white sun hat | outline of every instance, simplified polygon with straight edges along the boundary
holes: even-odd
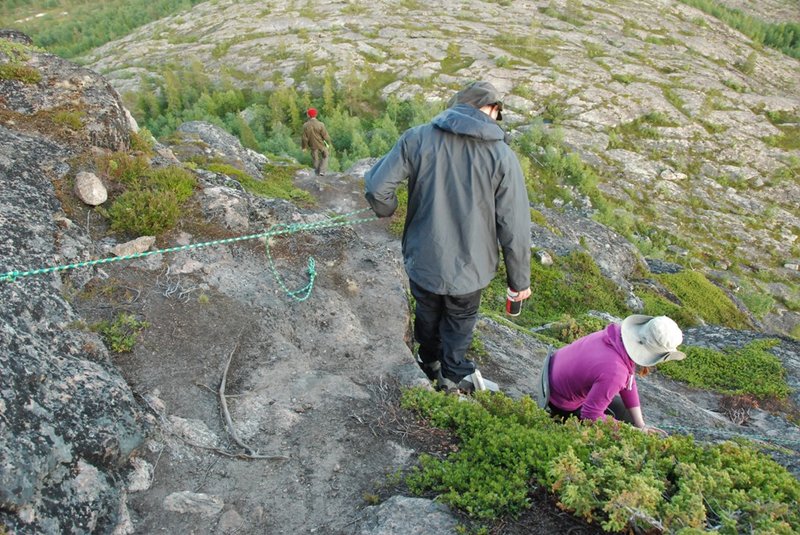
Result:
[[[683,335],[677,324],[670,317],[662,316],[631,315],[624,319],[621,325],[621,332],[623,344],[630,358],[637,364],[643,366],[653,366],[662,362],[682,360],[687,356],[684,352],[677,351],[677,347],[683,342]]]

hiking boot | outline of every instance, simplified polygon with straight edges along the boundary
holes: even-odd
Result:
[[[441,365],[439,361],[436,361],[428,363],[423,362],[420,357],[418,353],[415,353],[414,356],[417,363],[422,370],[430,381],[436,380],[441,369]]]
[[[459,384],[443,376],[440,369],[437,373],[435,380],[435,390],[447,393],[460,393]]]

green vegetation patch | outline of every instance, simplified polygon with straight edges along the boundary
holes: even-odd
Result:
[[[107,211],[112,231],[135,235],[157,235],[174,227],[182,215],[182,206],[191,196],[196,186],[196,179],[191,172],[181,167],[173,166],[155,169],[151,168],[143,156],[132,156],[125,153],[116,153],[98,161],[98,170],[110,180],[118,184],[125,190],[115,198]]]
[[[541,121],[537,121],[522,135],[514,139],[513,146],[525,171],[528,194],[531,201],[552,204],[556,198],[568,202],[572,200],[573,193],[565,185],[574,187],[579,193],[589,198],[594,208],[601,212],[608,210],[608,204],[598,186],[601,178],[591,167],[583,162],[578,154],[570,151],[563,144],[561,131],[557,129],[547,129]]]
[[[534,327],[550,322],[562,320],[564,315],[578,316],[592,310],[602,310],[615,315],[626,315],[625,297],[614,283],[602,275],[598,267],[587,252],[574,252],[564,257],[557,257],[551,266],[544,266],[534,258],[531,262],[531,283],[532,297],[525,302],[520,315],[514,318],[515,323],[524,327]],[[507,286],[505,270],[501,263],[501,269],[482,295],[482,313],[488,315],[496,315],[503,313]]]
[[[0,64],[0,80],[15,80],[20,81],[26,84],[37,84],[41,79],[41,73],[36,69],[24,64],[30,57],[30,51],[41,51],[39,48],[3,39],[0,39],[0,61],[4,55],[6,60]]]
[[[515,56],[526,59],[537,65],[544,67],[548,67],[553,54],[546,52],[550,47],[544,46],[542,42],[533,37],[527,36],[518,36],[506,31],[495,38],[493,44],[497,47],[510,53]]]
[[[800,59],[800,24],[795,22],[779,23],[769,23],[755,17],[747,15],[738,9],[728,7],[715,0],[680,0],[685,4],[695,7],[713,16],[740,31],[758,43],[775,48],[789,56]]]
[[[93,326],[92,329],[100,334],[108,347],[115,353],[123,353],[132,351],[140,332],[150,326],[147,322],[138,320],[134,315],[126,313],[121,313],[115,317],[113,321],[102,321]]]
[[[674,127],[679,125],[670,119],[662,112],[651,112],[637,118],[633,121],[616,126],[609,131],[609,148],[613,148],[634,149],[637,145],[637,141],[643,139],[659,139],[661,136],[657,129],[659,127]]]
[[[780,134],[766,137],[763,140],[768,146],[781,149],[787,151],[800,150],[800,126],[776,125],[781,130]]]
[[[474,62],[474,58],[462,55],[460,48],[455,42],[451,42],[447,48],[446,57],[441,62],[441,69],[443,74],[454,74],[460,70],[469,67]]]
[[[81,110],[59,110],[53,114],[53,122],[66,127],[74,131],[80,131],[83,127],[83,119],[86,113]]]
[[[741,312],[725,293],[711,282],[701,272],[688,270],[674,274],[667,274],[655,275],[658,280],[680,299],[682,306],[707,322],[732,328],[747,328],[749,323],[745,314]]]
[[[556,423],[528,397],[515,401],[503,395],[480,392],[470,400],[418,388],[405,391],[401,405],[416,412],[432,425],[452,430],[460,441],[457,451],[442,459],[422,454],[419,467],[411,471],[405,479],[413,493],[437,493],[437,499],[460,509],[473,518],[491,520],[517,515],[529,506],[529,492],[538,483],[555,493],[561,507],[610,532],[702,533],[706,530],[724,533],[793,533],[800,529],[800,512],[795,505],[800,499],[800,482],[767,456],[747,446],[730,442],[708,446],[696,445],[691,437],[674,436],[664,439],[639,432],[629,426],[610,423],[581,423],[572,418],[564,424]]]
[[[786,380],[786,372],[780,360],[768,350],[778,344],[778,340],[766,339],[752,342],[741,348],[728,348],[722,351],[690,346],[686,348],[687,359],[679,362],[669,362],[659,366],[658,371],[670,377],[701,388],[713,390],[724,394],[739,395],[749,394],[761,398],[774,398],[785,399],[791,392]]]
[[[269,164],[265,166],[263,180],[257,180],[241,170],[228,164],[215,163],[203,166],[210,171],[227,175],[240,183],[250,193],[267,198],[280,198],[307,205],[313,205],[314,200],[311,194],[294,186],[293,179],[295,173],[300,167],[288,165],[282,166]]]
[[[18,0],[4,0],[0,5],[0,26],[15,28],[28,34],[37,45],[65,58],[74,58],[106,43],[125,36],[133,30],[148,23],[178,12],[190,9],[203,0],[105,0],[101,2],[91,2],[84,0],[32,0],[23,2]]]

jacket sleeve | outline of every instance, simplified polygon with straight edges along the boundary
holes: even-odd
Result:
[[[522,170],[517,158],[511,149],[507,147],[507,155],[505,159],[505,172],[495,193],[495,202],[497,235],[503,254],[507,275],[507,286],[514,290],[523,290],[530,287],[530,206]]]
[[[306,125],[304,125],[302,133],[301,142],[301,149],[304,150],[308,147],[308,129]]]
[[[387,155],[382,158],[365,174],[366,198],[375,213],[379,217],[387,217],[392,215],[398,207],[398,202],[396,191],[401,182],[410,176],[410,167],[406,153],[406,135],[403,135]]]

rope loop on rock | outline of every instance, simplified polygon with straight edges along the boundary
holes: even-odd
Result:
[[[265,239],[266,253],[272,274],[280,287],[294,300],[300,302],[309,298],[317,275],[315,258],[311,257],[307,261],[308,284],[297,290],[289,290],[278,273],[271,255],[269,247],[269,238],[275,236],[347,226],[354,226],[358,224],[375,221],[378,217],[352,218],[371,209],[365,208],[351,212],[332,216],[325,220],[308,223],[277,223],[265,232],[156,250],[116,257],[111,257],[75,263],[21,271],[10,271],[0,274],[0,282],[15,282],[19,278],[45,274],[108,263],[130,260],[159,254],[163,254],[226,244],[255,239]]]

